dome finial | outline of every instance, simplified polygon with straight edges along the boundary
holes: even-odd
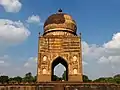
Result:
[[[58,11],[60,14],[62,11],[61,7]]]

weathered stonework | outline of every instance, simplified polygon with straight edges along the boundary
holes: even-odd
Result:
[[[43,82],[39,83],[30,83],[24,84],[26,83],[20,84],[22,83],[16,84],[0,84],[0,90],[120,90],[120,86],[119,84],[115,84],[101,83],[87,83],[73,82]]]
[[[50,25],[48,24],[49,20],[46,20],[47,24],[45,23],[47,26],[44,25],[44,29],[46,26],[48,30],[45,29],[45,30],[44,34],[39,37],[38,50],[38,60],[37,77],[37,82],[46,81],[51,81],[52,69],[52,65],[53,61],[60,57],[68,64],[68,81],[81,81],[82,83],[82,58],[81,41],[81,37],[76,35],[76,30],[74,30],[72,29],[76,29],[75,23],[73,23],[71,16],[65,14],[65,18],[63,18],[66,22],[64,23],[63,22],[60,24],[59,25],[60,22],[56,24],[51,24],[55,22],[53,22],[50,23]],[[61,15],[61,13],[60,13],[56,14],[55,14],[52,16],[52,19],[57,20],[58,17],[59,19],[59,15]],[[72,28],[71,29],[71,30],[65,29],[68,27]],[[54,27],[54,31],[52,25],[57,27]],[[62,27],[62,23],[64,24],[64,26]],[[74,28],[73,26],[69,26],[70,25],[74,25]],[[68,20],[69,22],[69,24],[67,22]],[[51,20],[50,17],[48,18]],[[65,25],[69,25],[68,26],[65,26]],[[72,32],[69,31],[73,30]],[[57,18],[56,18],[56,15],[57,15]],[[62,15],[64,15],[63,13]],[[55,18],[54,17],[54,16],[55,15]],[[71,23],[73,24],[70,24]]]

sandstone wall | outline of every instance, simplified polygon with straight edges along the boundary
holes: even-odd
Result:
[[[112,84],[72,84],[74,83],[70,84],[66,83],[67,84],[63,83],[50,83],[52,84],[48,83],[44,84],[46,83],[41,84],[43,83],[39,84],[10,84],[12,85],[8,84],[3,84],[5,85],[1,84],[0,86],[0,90],[120,90],[120,85]]]

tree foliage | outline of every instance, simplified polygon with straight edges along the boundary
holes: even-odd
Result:
[[[9,77],[7,76],[0,76],[0,82],[3,83],[8,83],[9,81]]]
[[[28,82],[28,83],[32,82],[36,82],[37,76],[33,76],[31,72],[27,72],[29,73],[26,73],[24,77],[16,76],[17,77],[12,77],[8,78],[10,77],[3,75],[4,76],[0,76],[0,83],[16,82],[20,83],[21,82]],[[83,75],[83,82],[92,82],[107,83],[115,83],[120,84],[120,74],[118,74],[112,77],[101,77],[92,81],[92,80],[89,79],[87,75]],[[59,77],[55,75],[53,77],[54,81],[57,81],[66,80],[66,72],[65,70],[62,76],[62,78]]]
[[[120,84],[120,74],[118,74],[113,77],[115,82],[119,84]]]
[[[18,76],[17,77],[9,78],[9,82],[18,82],[18,83],[22,82],[22,77]]]
[[[62,80],[66,80],[65,81],[67,80],[66,76],[66,72],[65,70],[62,76]]]
[[[33,77],[31,72],[27,72],[29,73],[26,73],[24,78],[23,79],[24,82],[33,82],[34,81],[34,77]]]
[[[120,84],[120,74],[119,74],[117,75],[116,75],[112,77],[102,77],[95,80],[92,82],[96,82],[107,83],[115,83]]]
[[[59,81],[59,77],[55,75],[53,75],[53,80],[55,81]]]
[[[93,81],[89,79],[87,75],[83,75],[83,82],[90,82]]]

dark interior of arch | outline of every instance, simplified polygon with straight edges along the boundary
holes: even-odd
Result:
[[[60,62],[63,66],[64,64],[64,66],[66,69],[66,81],[68,81],[68,65],[66,61],[61,57],[59,57],[55,59],[52,63],[52,68],[51,75],[51,79],[52,81],[56,81],[54,78],[54,70],[55,66],[59,64]]]

